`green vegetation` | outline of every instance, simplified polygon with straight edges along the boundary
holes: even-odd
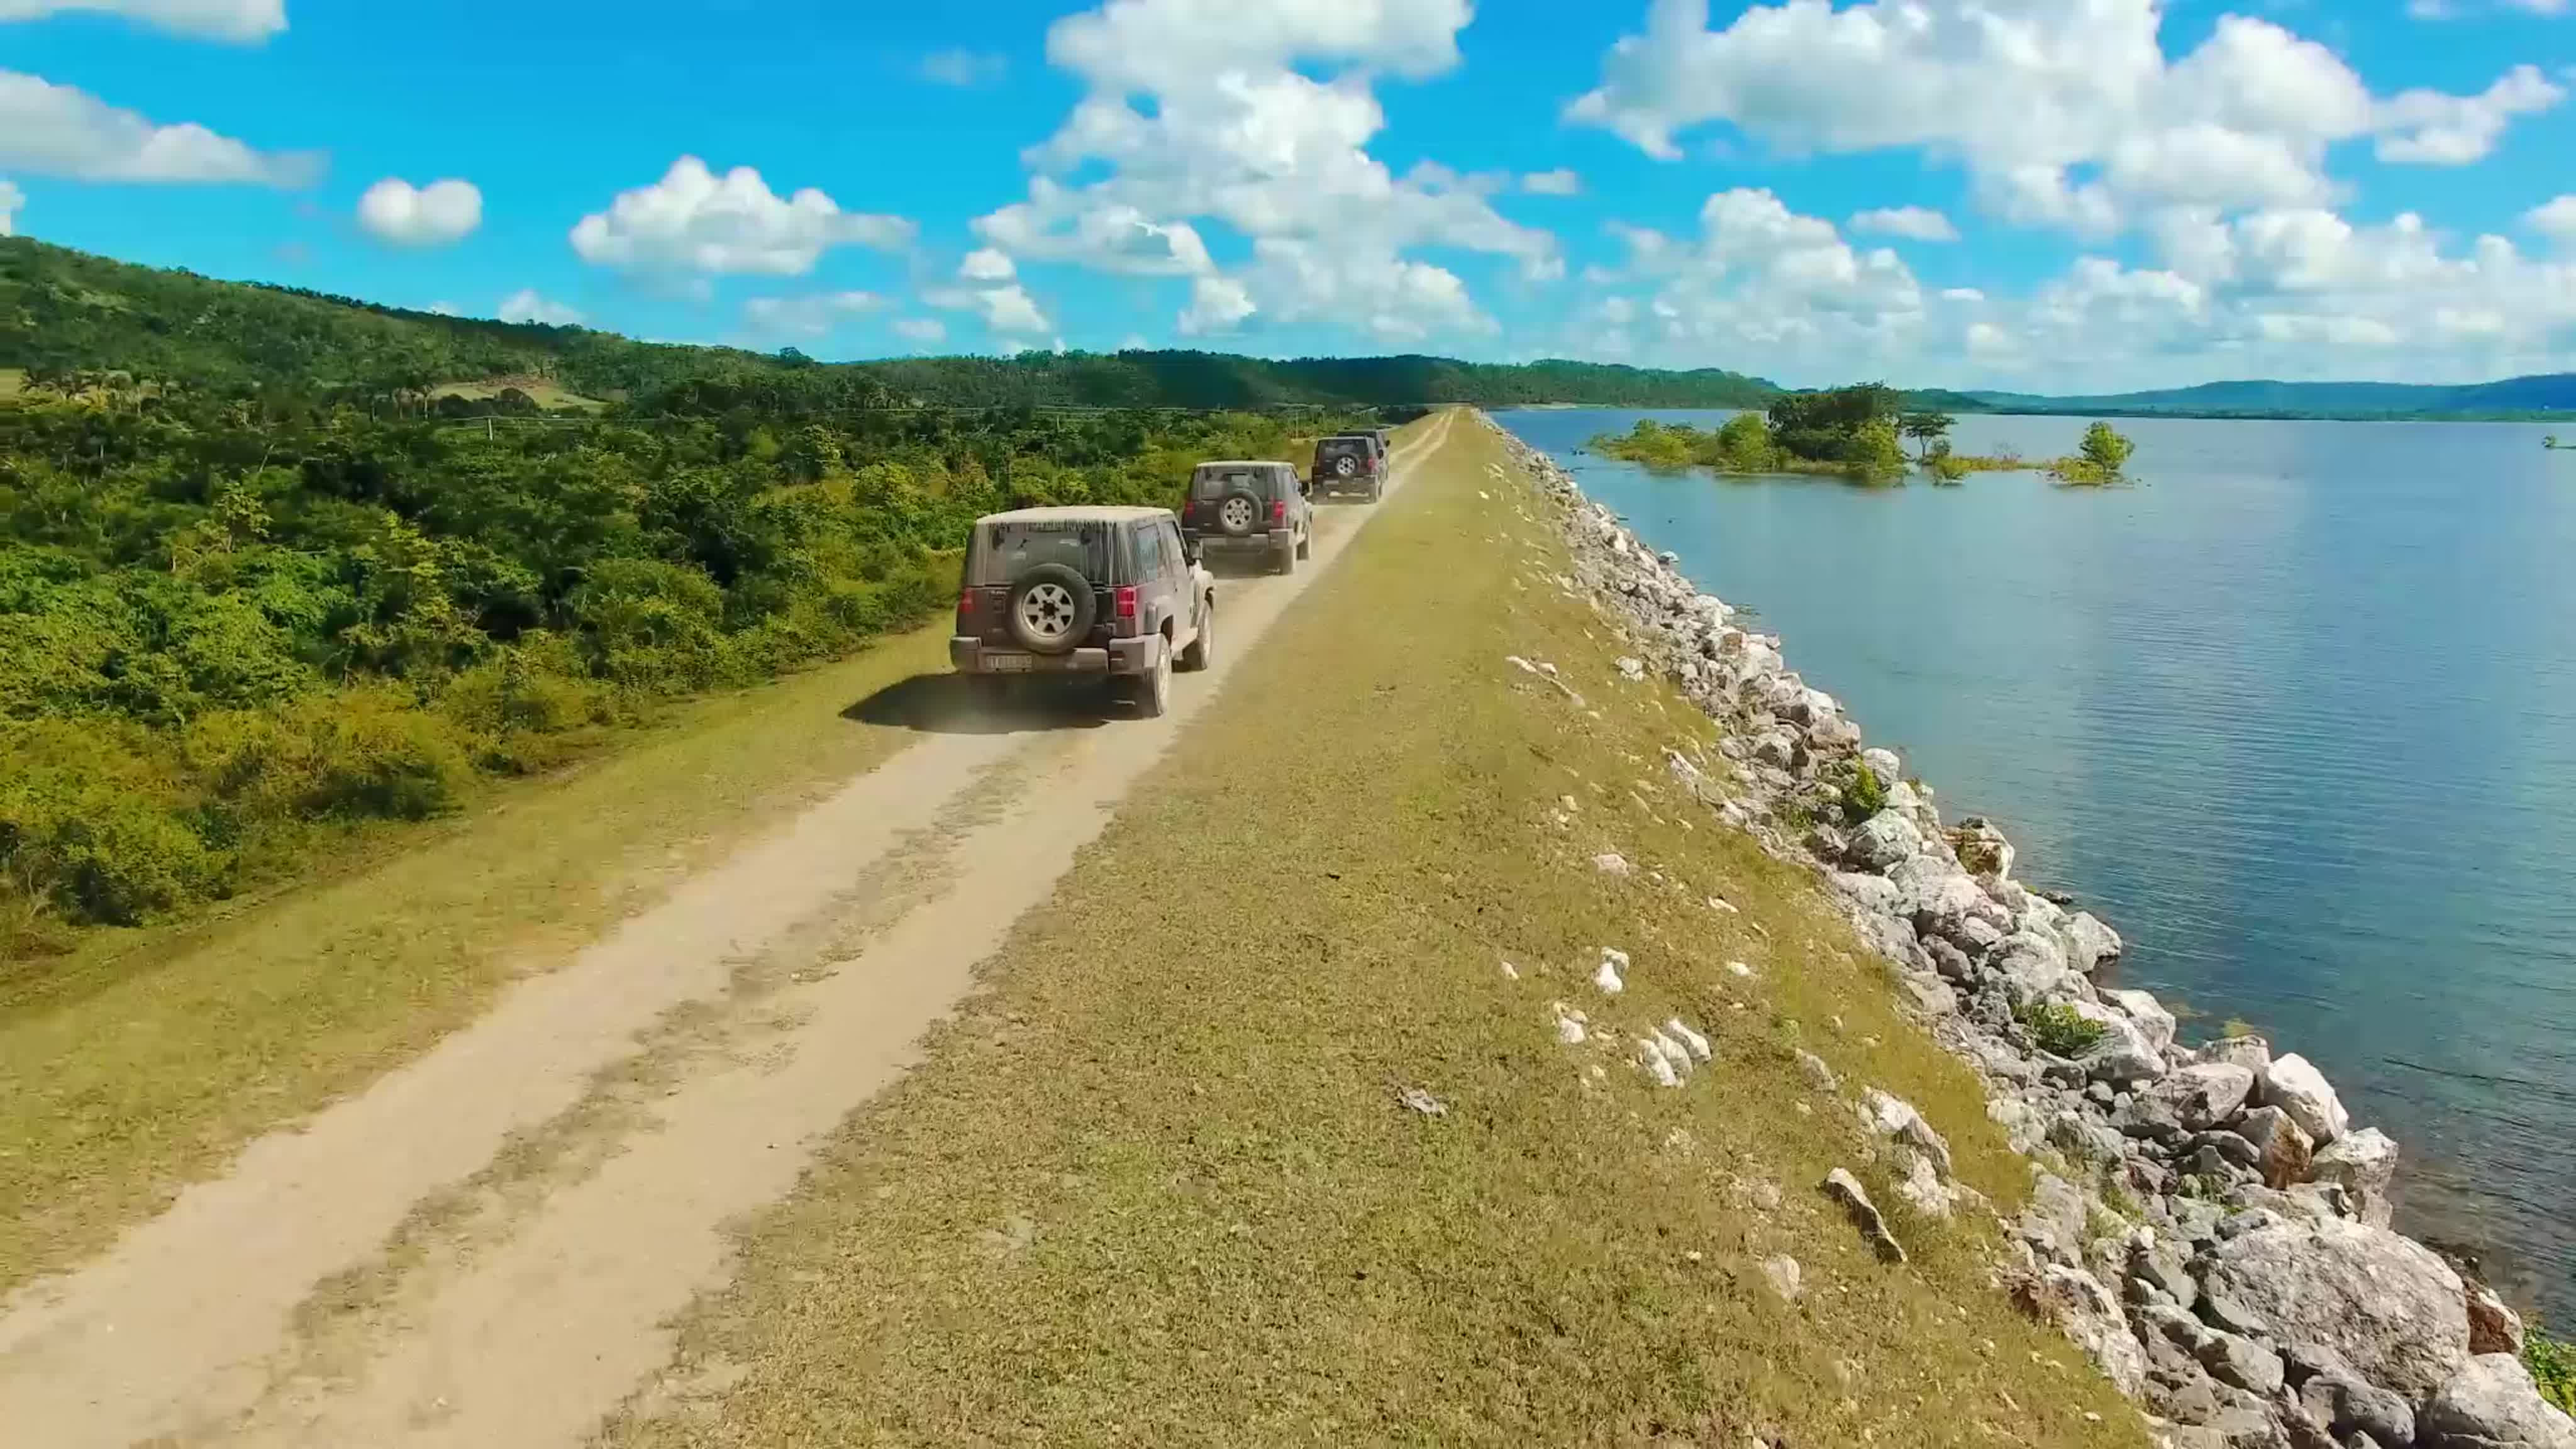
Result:
[[[979,512],[1031,502],[1171,502],[1196,457],[1289,454],[1289,425],[1277,416],[988,415],[973,424],[939,413],[820,414],[732,397],[717,411],[710,382],[652,412],[630,403],[602,427],[495,431],[438,427],[413,391],[297,408],[264,398],[251,406],[181,390],[0,404],[0,957],[67,945],[66,927],[135,924],[287,874],[336,833],[360,821],[428,819],[456,807],[479,774],[532,774],[560,763],[658,699],[752,683],[835,656],[946,605],[952,582],[942,557]]]
[[[2522,1358],[2544,1397],[2563,1411],[2576,1416],[2576,1344],[2552,1337],[2535,1325],[2526,1332]]]
[[[1993,1286],[1994,1228],[1914,1217],[1856,1140],[1850,1112],[1800,1075],[1798,1049],[1916,1104],[1950,1141],[1960,1178],[2014,1213],[2030,1178],[1986,1116],[1977,1078],[1897,1010],[1885,966],[1867,958],[1811,879],[1734,832],[1688,828],[1668,785],[1630,786],[1666,746],[1710,752],[1712,727],[1676,697],[1595,717],[1500,662],[1510,652],[1549,659],[1588,697],[1618,692],[1617,643],[1588,607],[1544,585],[1567,565],[1553,508],[1490,477],[1500,444],[1466,425],[1262,643],[1040,909],[1024,919],[907,1077],[847,1123],[788,1200],[745,1223],[740,1274],[679,1320],[680,1360],[661,1377],[705,1390],[639,1398],[600,1437],[620,1449],[769,1444],[1449,1444],[2142,1445],[2140,1420],[2067,1341]],[[1677,1014],[1712,1036],[1715,1055],[1679,1091],[1657,1088],[1629,1063],[1636,1035]],[[1913,1257],[1903,1269],[1880,1265],[1817,1184],[1837,1165],[1859,1171]],[[1280,737],[1371,741],[1247,774],[1245,755]],[[1586,983],[1606,943],[1633,955],[1625,993],[1605,999]],[[1671,889],[1605,877],[1589,859],[1606,848],[1655,865]],[[1801,1264],[1803,1293],[1784,1304],[1759,1266],[1776,1254]],[[1168,885],[1263,873],[1260,894],[1172,892]],[[1561,1043],[1551,1002],[1592,1013],[1587,1042]],[[1572,839],[1550,822],[1566,793],[1583,801]],[[1445,1115],[1406,1111],[1400,1088],[1428,1091]]]
[[[630,912],[912,742],[910,730],[846,718],[851,704],[947,662],[944,621],[776,684],[672,705],[583,767],[515,784],[490,804],[439,821],[346,837],[300,885],[150,928],[84,931],[71,953],[0,975],[0,1291],[104,1246],[122,1225],[159,1208],[175,1185],[215,1171],[244,1141],[363,1086],[473,1019],[510,981],[563,964]]]
[[[2100,1042],[2107,1030],[2102,1024],[2084,1017],[2067,1002],[2046,1002],[2024,1008],[2017,1017],[2033,1042],[2039,1049],[2060,1057],[2075,1058],[2082,1056]]]
[[[1898,478],[1909,464],[1900,441],[1898,406],[1901,395],[1881,384],[1778,396],[1765,414],[1741,413],[1714,431],[1642,418],[1628,434],[1597,436],[1589,445],[1595,452],[1670,471],[1696,466],[1737,474],[1793,472],[1834,474],[1873,484]]]
[[[2057,460],[2051,467],[2052,476],[2065,483],[2077,486],[2103,486],[2121,479],[2126,464],[2135,452],[2135,443],[2104,421],[2095,421],[2088,428],[2074,456]]]
[[[582,328],[516,325],[411,312],[302,291],[216,282],[191,274],[130,266],[20,238],[0,238],[0,367],[184,379],[190,388],[234,395],[407,392],[446,414],[484,414],[475,385],[515,385],[539,405],[554,406],[544,388],[563,389],[563,401],[698,397],[714,412],[740,401],[759,409],[839,410],[886,406],[1267,409],[1289,406],[1364,407],[1466,403],[1487,406],[1550,403],[1661,407],[1760,407],[1780,392],[1773,383],[1715,369],[1673,372],[1557,361],[1503,367],[1419,356],[1278,361],[1184,351],[914,359],[826,366],[796,354],[646,344]]]
[[[1929,463],[1933,447],[1937,444],[1946,450],[1946,436],[1955,427],[1956,419],[1948,413],[1925,410],[1904,412],[1899,419],[1899,430],[1903,436],[1916,442],[1918,446],[1918,461]]]
[[[1868,820],[1886,808],[1889,793],[1874,771],[1855,763],[1844,767],[1838,786],[1842,811],[1847,822],[1857,824]]]

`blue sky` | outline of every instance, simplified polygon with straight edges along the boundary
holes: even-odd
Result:
[[[20,233],[126,259],[466,313],[568,320],[656,339],[799,347],[817,356],[1176,344],[1277,355],[1427,351],[1503,360],[1555,356],[1736,369],[1807,384],[1870,376],[1917,384],[2095,389],[2254,376],[2464,379],[2576,365],[2576,0],[2238,0],[1909,0],[1749,7],[1696,0],[1129,0],[906,5],[805,0],[562,0],[392,5],[343,0],[0,0],[0,214]]]

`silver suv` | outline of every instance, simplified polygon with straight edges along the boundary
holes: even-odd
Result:
[[[1098,674],[1128,694],[1142,715],[1153,718],[1168,710],[1172,670],[1202,671],[1213,661],[1215,585],[1168,509],[1122,507],[1034,508],[979,518],[968,544],[951,645],[952,665],[999,704],[1018,681],[1041,675]]]
[[[1300,479],[1293,464],[1275,461],[1210,461],[1195,467],[1182,523],[1186,540],[1209,549],[1261,553],[1277,573],[1293,573],[1297,561],[1310,557],[1312,517],[1309,485]]]

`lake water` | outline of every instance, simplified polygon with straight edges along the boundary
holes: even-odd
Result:
[[[2403,1145],[2401,1228],[2477,1250],[2500,1286],[2576,1329],[2576,453],[2544,453],[2539,426],[2123,420],[2139,447],[2130,487],[2073,491],[2030,473],[1972,476],[1963,486],[1866,489],[1822,479],[1667,476],[1574,450],[1649,413],[1533,410],[1499,415],[1701,582],[1784,637],[1787,659],[1935,788],[1946,818],[1993,816],[2020,848],[2022,878],[2072,891],[2127,938],[2123,977],[2195,1012],[2187,1036],[2241,1017],[2326,1070],[2360,1124],[2379,1124]],[[1953,435],[1961,454],[2071,453],[2084,419],[1970,418]],[[1725,413],[1652,413],[1713,427]]]

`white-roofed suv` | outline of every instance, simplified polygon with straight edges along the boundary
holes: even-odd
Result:
[[[1214,649],[1215,585],[1168,509],[1069,506],[988,515],[974,525],[966,556],[951,644],[952,665],[999,703],[1017,681],[1039,676],[1098,675],[1124,691],[1147,718],[1169,709],[1171,672],[1208,668]]]

